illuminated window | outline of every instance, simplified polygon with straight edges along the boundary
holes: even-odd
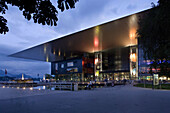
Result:
[[[130,58],[132,62],[136,62],[136,55],[137,54],[133,53],[131,55],[130,53]]]
[[[64,64],[61,64],[61,68],[64,68]]]
[[[56,63],[56,70],[58,70],[58,63]]]
[[[100,61],[99,60],[97,57],[95,60],[95,64],[96,64]]]
[[[68,67],[67,72],[78,72],[78,68],[69,68]]]
[[[68,62],[67,64],[67,68],[68,67],[74,66],[74,63],[72,62]]]

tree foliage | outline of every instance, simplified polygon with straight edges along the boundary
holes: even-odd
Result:
[[[45,78],[47,79],[51,79],[53,77],[49,74],[45,74]]]
[[[56,26],[57,24],[58,19],[57,16],[58,12],[55,6],[54,7],[50,0],[0,0],[0,12],[3,16],[6,12],[7,9],[8,11],[8,4],[9,4],[13,6],[17,6],[19,9],[19,10],[23,12],[23,16],[28,20],[34,19],[34,23],[38,23],[38,24]],[[75,8],[75,3],[79,0],[59,0],[55,1],[57,2],[59,10],[64,11],[65,9],[69,10],[67,9]],[[7,26],[7,20],[2,16],[0,16],[0,33],[2,34],[6,34],[9,30]]]
[[[169,70],[170,68],[169,62],[170,60],[170,0],[159,0],[157,5],[153,4],[153,8],[146,14],[141,17],[139,23],[139,28],[137,31],[139,43],[144,53],[144,58],[150,60],[152,62],[150,66],[150,69],[154,68],[157,69],[159,68],[160,69],[159,74],[161,75],[165,75],[170,76]]]

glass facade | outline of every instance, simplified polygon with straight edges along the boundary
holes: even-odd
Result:
[[[82,73],[74,73],[70,74],[57,74],[56,77],[57,82],[58,81],[62,81],[75,82],[81,82],[82,80]]]
[[[80,58],[75,58],[73,59],[66,60],[55,62],[53,62],[51,66],[51,70],[52,74],[56,75],[56,80],[59,81],[79,81],[77,82],[83,81],[84,75],[81,73],[83,72],[82,69],[83,71],[82,67],[83,69],[82,64],[82,59]]]
[[[130,47],[126,47],[122,48],[117,48],[104,51],[96,53],[95,58],[99,62],[95,63],[95,72],[96,74],[95,79],[98,81],[104,81],[105,79],[112,80],[114,79],[115,80],[129,79],[130,77],[129,73],[130,71],[130,66],[129,57]]]
[[[105,71],[120,71],[129,70],[129,51],[130,51],[129,47],[125,48],[121,48],[113,49],[106,51],[102,52],[102,70]]]
[[[87,81],[94,80],[94,60],[93,56],[86,55],[88,56],[83,56],[82,61],[83,71],[84,77],[84,81]]]
[[[118,81],[126,79],[129,80],[130,78],[130,73],[128,72],[114,72],[110,73],[104,73],[100,74],[101,78],[100,82],[101,81],[104,81],[106,79],[110,80],[114,80]]]
[[[87,53],[82,56],[82,57],[65,60],[52,63],[52,71],[54,75],[55,73],[57,81],[58,80],[65,81],[80,81],[78,82],[85,81],[95,80],[98,81],[104,81],[105,79],[112,80],[117,80],[117,81],[125,79],[132,79],[137,78],[138,65],[137,52],[137,47],[124,47],[122,48],[116,48],[103,51],[99,52],[95,52],[94,54],[89,54]]]
[[[143,79],[143,76],[148,76],[148,77],[152,76],[150,73],[150,66],[149,66],[151,62],[150,60],[144,59],[143,55],[144,57],[144,54],[142,48],[141,49],[139,45],[139,50],[138,48],[139,53],[138,57],[139,61],[138,67],[139,65],[139,70],[138,75],[139,73],[139,79]]]
[[[138,48],[135,46],[131,47],[130,48],[130,78],[133,79],[138,79],[138,56],[137,58],[138,54]]]
[[[140,49],[140,42],[138,42],[138,44],[139,48],[138,46],[139,50],[138,48],[139,53],[138,57],[139,61],[137,62],[139,62],[138,67],[139,65],[139,72],[138,70],[139,78],[140,79],[152,80],[153,79],[152,74],[150,74],[151,69],[150,68],[150,64],[153,63],[149,60],[144,58],[144,53],[142,49],[141,47]],[[153,71],[151,72],[156,73],[156,70],[154,69],[151,70]]]

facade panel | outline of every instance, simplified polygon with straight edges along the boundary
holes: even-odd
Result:
[[[69,74],[78,73],[82,73],[82,59],[74,59],[70,60],[66,60],[55,62],[52,63],[52,69],[53,67],[52,71],[52,74]],[[56,71],[53,71],[54,70]]]

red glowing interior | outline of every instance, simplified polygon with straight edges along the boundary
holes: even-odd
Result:
[[[97,47],[98,47],[99,43],[99,42],[97,35],[94,39],[94,46]]]

